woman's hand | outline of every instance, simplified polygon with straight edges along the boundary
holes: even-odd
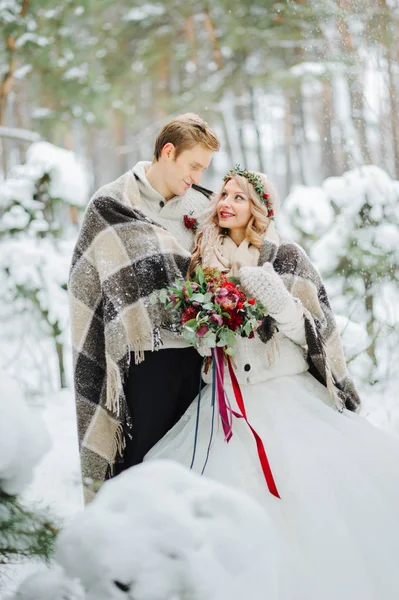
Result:
[[[275,271],[271,263],[267,262],[261,267],[241,267],[239,274],[240,280],[244,291],[247,295],[255,297],[260,302],[261,302],[268,311],[273,317],[283,311],[290,302],[294,302],[293,298],[286,288],[282,280]]]
[[[279,329],[289,338],[297,344],[302,346],[306,344],[306,339],[303,315],[303,307],[299,300],[293,297],[287,289],[279,275],[275,272],[271,263],[266,263],[261,267],[241,267],[239,274],[243,289],[246,294],[255,298],[262,303],[270,315],[278,324]]]

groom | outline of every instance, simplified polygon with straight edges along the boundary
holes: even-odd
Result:
[[[203,171],[209,166],[214,152],[219,150],[219,141],[205,121],[193,114],[184,114],[167,123],[157,136],[152,162],[138,162],[132,170],[96,192],[88,205],[74,252],[69,282],[74,364],[74,378],[82,474],[85,486],[86,501],[93,496],[91,481],[100,482],[141,461],[149,450],[180,418],[197,394],[200,383],[201,357],[167,326],[168,316],[147,300],[154,291],[172,284],[177,277],[185,274],[193,244],[194,230],[190,226],[208,205],[210,192],[198,186]]]

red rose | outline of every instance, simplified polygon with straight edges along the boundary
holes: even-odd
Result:
[[[181,318],[182,320],[182,324],[184,324],[189,321],[196,318],[197,312],[197,311],[194,307],[190,306],[185,309],[183,313]]]
[[[269,199],[270,195],[268,193],[264,193],[263,196],[264,199],[267,200]]]
[[[254,298],[250,298],[249,300],[248,298],[248,302],[250,305],[254,305],[256,304],[256,300]]]
[[[274,210],[272,209],[271,208],[268,212],[268,216],[271,217],[275,216],[274,215]]]
[[[221,287],[224,288],[235,289],[236,287],[234,283],[229,281],[226,281],[222,283]]]
[[[234,331],[240,327],[240,326],[243,322],[243,317],[241,314],[235,313],[233,314],[232,314],[230,319],[228,323],[228,327],[232,330]]]
[[[237,304],[237,308],[238,310],[242,310],[243,308],[243,303],[239,301]]]

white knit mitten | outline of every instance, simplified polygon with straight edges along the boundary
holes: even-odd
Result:
[[[265,306],[270,315],[274,317],[284,310],[287,304],[294,302],[293,298],[286,288],[282,280],[274,270],[271,263],[266,263],[261,267],[241,267],[239,274],[241,283],[246,294],[254,297]]]
[[[303,314],[303,308],[300,302],[293,297],[287,289],[279,275],[275,272],[271,263],[266,263],[261,267],[241,267],[239,274],[242,286],[245,293],[261,302],[268,312],[279,324],[282,331],[296,343],[301,345],[305,343],[305,338]]]

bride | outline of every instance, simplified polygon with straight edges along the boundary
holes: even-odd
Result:
[[[196,266],[213,267],[240,279],[244,291],[267,307],[268,316],[253,339],[237,339],[234,368],[242,393],[249,422],[262,439],[279,496],[270,494],[264,478],[253,433],[244,419],[233,419],[233,437],[225,443],[223,428],[216,425],[209,453],[208,448],[212,426],[211,385],[202,390],[199,411],[197,398],[181,419],[147,455],[145,460],[170,458],[190,467],[196,440],[194,470],[201,472],[205,463],[205,475],[222,483],[243,489],[260,503],[272,517],[289,556],[286,576],[291,582],[291,591],[278,597],[287,600],[392,600],[399,597],[399,440],[375,428],[356,413],[361,402],[347,371],[337,328],[320,276],[301,247],[280,237],[274,226],[273,216],[277,208],[277,197],[273,186],[265,175],[237,168],[229,172],[198,232],[189,272],[193,273]],[[233,409],[237,410],[231,380],[226,375],[225,386]]]

